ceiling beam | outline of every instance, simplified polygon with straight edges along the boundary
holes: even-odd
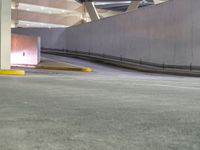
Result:
[[[51,24],[55,24],[62,25],[71,26],[75,24],[76,24],[82,20],[81,15],[80,17],[74,16],[64,16],[60,15],[48,14],[38,13],[21,10],[12,10],[12,19],[17,21],[18,20],[22,20],[36,22],[47,23]]]
[[[13,2],[18,3],[22,3],[35,5],[47,7],[57,8],[61,9],[70,10],[75,10],[82,6],[83,5],[74,0],[73,1],[71,0],[13,0]]]
[[[140,5],[140,1],[132,1],[129,6],[127,10],[127,12],[138,9],[139,5]]]
[[[94,2],[91,2],[88,1],[84,2],[84,4],[90,17],[92,21],[97,20],[101,19],[100,18],[100,17],[94,4]]]
[[[167,1],[168,0],[153,0],[154,5],[155,4],[159,4]]]

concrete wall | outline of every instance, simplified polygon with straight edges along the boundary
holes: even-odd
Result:
[[[116,16],[93,22],[79,26],[72,27],[67,29],[51,29],[51,33],[46,29],[40,30],[39,33],[42,37],[42,46],[48,48],[52,48],[74,50],[86,52],[90,52],[114,56],[154,63],[159,64],[189,66],[191,65],[196,66],[200,66],[200,0],[169,0],[171,1],[154,6],[150,6]],[[29,30],[28,32],[33,32]]]
[[[59,49],[66,49],[66,38],[65,33],[66,29],[64,28],[32,28],[18,28],[16,29],[12,29],[12,32],[15,33],[27,35],[36,36],[40,36],[41,38],[41,46],[46,48]]]

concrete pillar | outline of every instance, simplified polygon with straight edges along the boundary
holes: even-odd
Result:
[[[11,42],[11,0],[0,0],[0,70],[9,70],[11,65],[10,64],[10,60]]]
[[[130,11],[138,9],[140,2],[141,1],[132,1],[129,6],[127,10],[127,12]]]
[[[92,2],[86,1],[85,4],[85,6],[90,17],[92,21],[97,20],[101,19],[100,18],[99,14],[98,13],[94,4],[94,2]]]

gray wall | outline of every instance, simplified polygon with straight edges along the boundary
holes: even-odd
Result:
[[[66,29],[64,28],[32,28],[18,28],[16,29],[12,29],[12,32],[15,33],[21,34],[28,35],[40,36],[41,38],[41,46],[46,48],[59,49],[66,49],[66,37],[65,33]]]
[[[65,29],[41,29],[37,31],[36,29],[29,29],[29,31],[22,31],[25,32],[32,33],[41,35],[42,41],[42,46],[48,48],[52,48],[74,50],[97,53],[131,59],[160,64],[175,65],[190,66],[191,64],[194,66],[200,66],[200,0],[169,0],[171,1],[155,6],[150,6],[116,16],[93,22],[86,24]]]

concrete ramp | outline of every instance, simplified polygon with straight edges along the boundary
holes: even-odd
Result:
[[[143,8],[117,16],[94,22],[80,26],[70,28],[66,31],[67,45],[66,49],[97,53],[119,57],[146,62],[160,64],[179,66],[200,66],[200,0],[169,0],[168,2],[153,6]]]

